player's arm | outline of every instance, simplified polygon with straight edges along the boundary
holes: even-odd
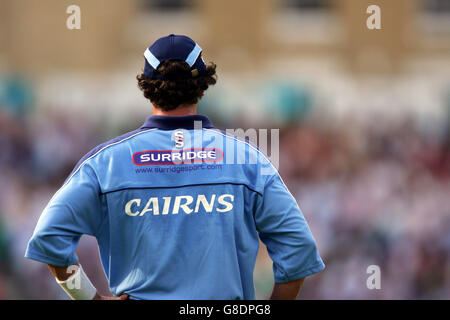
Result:
[[[325,267],[319,255],[316,244],[308,225],[294,198],[289,192],[277,173],[275,173],[266,180],[264,191],[262,195],[258,195],[258,199],[254,214],[256,226],[261,240],[266,245],[269,255],[273,261],[274,281],[275,283],[272,294],[271,299],[295,299],[298,295],[305,278],[310,275],[322,271]]]
[[[55,276],[56,280],[68,295],[74,300],[90,300],[88,299],[97,300],[126,300],[130,297],[126,294],[124,294],[118,297],[109,297],[100,295],[96,289],[92,284],[83,270],[80,264],[76,263],[77,264],[71,266],[65,267],[60,267],[47,264],[51,272]]]
[[[107,213],[102,207],[100,195],[100,188],[95,171],[88,163],[81,167],[75,173],[52,198],[41,215],[34,232],[28,244],[25,257],[47,264],[55,276],[58,283],[69,295],[73,299],[89,299],[98,298],[97,291],[87,277],[78,261],[75,251],[81,236],[85,234],[97,237],[101,232]],[[81,289],[72,291],[73,287],[78,287],[78,283]]]
[[[285,283],[275,283],[272,292],[270,299],[273,300],[295,300],[297,297],[303,284],[305,278],[301,278],[301,279],[296,280]]]

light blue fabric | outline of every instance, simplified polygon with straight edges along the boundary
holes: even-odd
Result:
[[[144,51],[144,56],[149,64],[156,70],[160,64],[160,62],[151,52],[148,48],[147,48],[145,52]]]
[[[217,162],[198,162],[190,164],[160,165],[136,165],[132,160],[134,153],[152,150],[175,150],[174,130],[149,129],[137,132],[98,150],[84,161],[51,200],[42,214],[26,251],[26,257],[57,266],[67,266],[78,262],[75,252],[80,237],[84,234],[95,236],[98,241],[102,263],[113,294],[127,293],[134,299],[255,299],[253,273],[260,239],[266,244],[273,263],[275,282],[293,281],[323,270],[324,266],[307,223],[295,200],[286,188],[277,172],[260,152],[246,143],[230,137],[215,129],[184,130],[184,149],[198,148],[194,141],[200,141],[200,147],[224,151],[224,158]],[[244,157],[248,164],[237,164],[239,157]],[[233,159],[235,164],[225,164],[226,159]]]

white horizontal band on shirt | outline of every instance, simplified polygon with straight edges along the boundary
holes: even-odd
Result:
[[[197,43],[194,48],[188,56],[185,61],[189,64],[190,67],[192,67],[200,54],[202,51],[202,49]]]
[[[144,51],[144,55],[148,63],[156,70],[160,64],[160,62],[151,52],[148,48],[147,48],[145,52]]]

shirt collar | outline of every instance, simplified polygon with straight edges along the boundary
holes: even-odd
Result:
[[[189,130],[194,129],[194,121],[201,121],[202,128],[214,128],[214,126],[208,117],[203,115],[176,116],[160,116],[152,115],[146,119],[145,124],[140,128],[144,129],[151,128],[157,128],[163,130],[185,129]]]

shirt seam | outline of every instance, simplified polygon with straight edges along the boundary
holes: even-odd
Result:
[[[108,148],[119,144],[123,142],[131,139],[141,134],[150,132],[155,130],[159,130],[156,128],[152,128],[146,130],[140,131],[130,136],[126,137],[121,140],[106,145],[83,161],[78,167],[75,172],[72,173],[68,178],[64,184],[64,185],[68,184],[71,179],[76,175],[87,162],[95,157]],[[96,170],[93,167],[94,171]]]
[[[108,191],[99,191],[102,195],[120,191],[132,189],[167,189],[178,188],[195,186],[210,185],[221,185],[226,184],[237,185],[241,185],[245,187],[251,191],[263,196],[262,192],[258,191],[244,183],[243,183],[221,182],[223,183],[211,183],[189,184],[185,184],[177,186],[147,186],[127,187],[119,188]]]
[[[29,249],[26,254],[25,257],[31,259],[45,262],[46,263],[51,264],[55,261],[57,265],[65,266],[69,266],[70,264],[70,259],[61,259],[53,257],[40,253],[39,253],[33,249]]]
[[[302,269],[302,270],[291,274],[287,274],[285,271],[281,281],[283,282],[287,282],[297,280],[297,279],[305,277],[313,273],[316,273],[322,271],[325,267],[324,263],[323,262],[319,262],[306,269]],[[322,269],[316,272],[313,271],[317,269],[318,268],[322,268]],[[300,276],[305,275],[302,277]]]

